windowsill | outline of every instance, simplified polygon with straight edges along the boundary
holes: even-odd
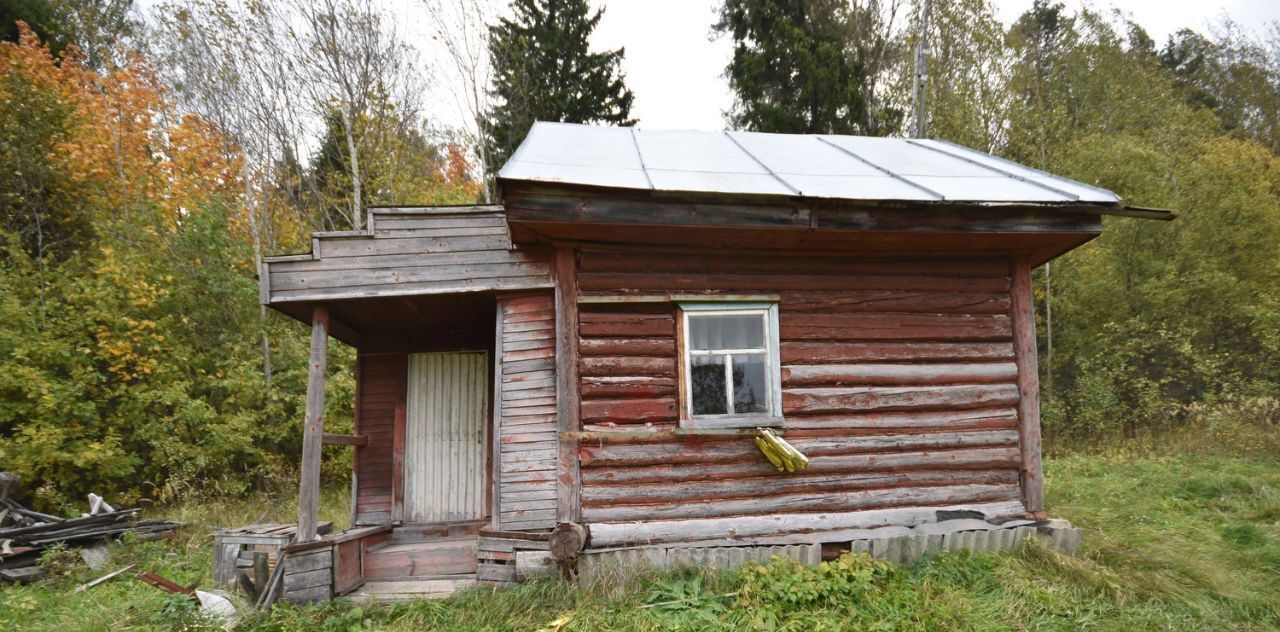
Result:
[[[698,429],[733,428],[780,427],[785,423],[782,416],[731,415],[710,417],[698,417],[682,421],[682,427]]]

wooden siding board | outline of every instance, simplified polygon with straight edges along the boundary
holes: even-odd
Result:
[[[536,289],[550,287],[550,281],[541,274],[520,275],[508,274],[498,278],[473,279],[467,278],[439,282],[393,283],[332,288],[285,290],[273,292],[272,302],[326,301],[347,299],[421,295],[426,294],[451,294],[486,291],[512,291]]]
[[[461,264],[437,263],[433,265],[419,265],[385,269],[367,267],[357,268],[342,268],[337,270],[277,271],[272,275],[273,295],[295,290],[342,288],[419,283],[453,284],[461,280],[501,279],[508,277],[532,276],[520,266],[501,260],[494,261],[491,257],[489,261]]]
[[[495,370],[495,425],[498,429],[493,450],[494,475],[496,482],[493,522],[495,528],[514,530],[548,529],[554,526],[556,502],[556,363],[555,359],[556,339],[554,326],[555,302],[551,291],[540,294],[499,298],[497,307],[499,328],[496,338],[499,360]]]

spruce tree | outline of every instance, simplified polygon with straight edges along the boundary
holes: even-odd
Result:
[[[515,0],[512,4],[513,14],[490,27],[490,56],[493,72],[492,96],[497,104],[491,109],[485,134],[488,146],[489,168],[496,172],[525,137],[534,121],[547,121],[632,125],[636,121],[629,116],[634,94],[625,86],[620,66],[624,49],[593,53],[589,49],[589,37],[603,15],[603,8],[591,13],[587,0]]]
[[[876,103],[875,82],[879,79],[881,66],[897,48],[897,42],[886,41],[877,3],[853,4],[839,0],[724,0],[713,31],[732,38],[735,52],[725,72],[736,101],[726,117],[733,128],[757,131],[792,133],[883,134],[892,132],[901,122],[901,113]]]

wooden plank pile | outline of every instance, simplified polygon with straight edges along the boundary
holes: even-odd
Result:
[[[155,539],[167,536],[181,524],[163,520],[139,520],[140,508],[116,510],[95,494],[90,494],[90,511],[77,518],[64,518],[31,510],[9,498],[20,479],[14,474],[0,471],[0,581],[31,581],[43,575],[38,563],[41,552],[47,547],[61,544],[77,547],[88,546],[119,537],[126,533],[133,533],[144,539]]]

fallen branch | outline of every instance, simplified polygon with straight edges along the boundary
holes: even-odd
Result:
[[[135,567],[137,564],[130,564],[130,565],[109,573],[96,579],[81,585],[76,588],[73,592],[78,593],[97,586]]]

